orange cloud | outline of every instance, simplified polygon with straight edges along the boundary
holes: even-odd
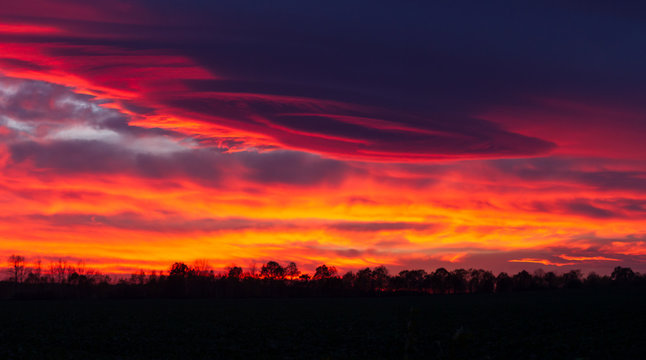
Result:
[[[556,263],[546,259],[522,258],[524,259],[515,259],[509,260],[509,262],[526,263],[533,263],[552,266],[567,266],[576,264],[574,263]]]
[[[464,252],[463,253],[449,254],[445,254],[440,256],[439,259],[443,261],[446,261],[450,263],[454,263],[461,262],[463,258],[468,254]]]
[[[581,256],[574,256],[560,255],[561,258],[566,260],[579,261],[621,261],[618,259],[611,258],[600,256],[585,257]]]
[[[646,255],[646,241],[624,241],[626,242],[618,241],[613,241],[609,244],[604,246],[603,250],[609,253],[613,253],[627,255],[638,256],[642,256]]]

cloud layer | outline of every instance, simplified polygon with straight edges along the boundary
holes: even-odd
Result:
[[[499,270],[539,267],[607,271],[620,263],[645,271],[646,157],[644,110],[645,53],[635,46],[646,33],[641,11],[624,12],[601,5],[485,4],[479,2],[402,4],[329,2],[324,5],[282,0],[252,8],[243,4],[200,1],[182,5],[161,1],[56,1],[24,0],[0,8],[0,237],[0,255],[20,251],[30,256],[87,258],[103,268],[122,271],[139,267],[164,267],[166,262],[207,257],[220,267],[243,261],[295,260],[310,268],[323,261],[347,269],[383,264],[392,267],[483,267]]]

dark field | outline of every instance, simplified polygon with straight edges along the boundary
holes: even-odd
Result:
[[[176,300],[72,300],[0,301],[0,359],[6,359],[279,359],[610,359],[646,359],[646,293],[642,291],[601,292],[573,291],[479,295],[355,298]]]

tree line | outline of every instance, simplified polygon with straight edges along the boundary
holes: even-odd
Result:
[[[410,294],[439,294],[502,293],[520,291],[583,288],[601,289],[615,287],[646,287],[646,274],[637,273],[627,267],[616,267],[610,275],[599,275],[593,272],[584,276],[580,270],[573,270],[560,274],[538,270],[531,273],[524,270],[514,274],[502,272],[496,275],[490,271],[479,269],[457,269],[450,271],[442,267],[430,272],[421,269],[401,271],[392,275],[384,265],[340,274],[334,266],[319,265],[312,274],[302,273],[294,262],[283,265],[275,261],[269,261],[259,268],[253,266],[247,271],[234,265],[219,273],[214,272],[206,260],[199,260],[190,265],[180,262],[173,263],[168,271],[139,272],[124,278],[112,278],[85,266],[83,262],[73,264],[61,259],[51,263],[44,269],[40,260],[36,260],[31,266],[27,266],[23,256],[11,255],[8,259],[8,279],[0,282],[0,298],[60,298],[64,297],[125,298],[168,297],[176,298],[191,297],[291,297],[326,296],[380,296]]]

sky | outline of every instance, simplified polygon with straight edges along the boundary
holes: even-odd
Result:
[[[272,260],[297,263],[307,272],[324,263],[345,271],[384,265],[391,269],[477,268],[513,272],[523,269],[563,272],[575,269],[609,274],[616,265],[646,271],[646,48],[646,6],[632,3],[596,1],[483,2],[479,1],[191,1],[137,0],[133,1],[1,0],[0,23],[0,258],[19,253],[29,260],[83,262],[108,274],[167,269],[172,262],[207,259],[216,270],[235,264],[246,267]]]

